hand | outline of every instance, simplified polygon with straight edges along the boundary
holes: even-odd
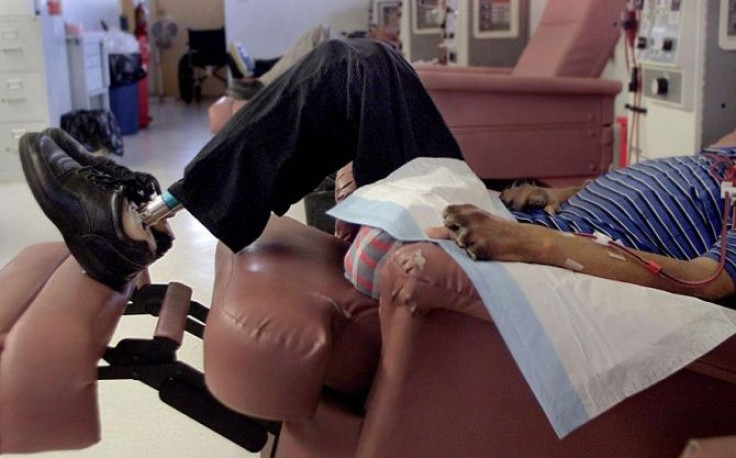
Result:
[[[483,260],[525,261],[526,243],[528,239],[528,231],[533,228],[500,218],[484,211],[473,205],[451,205],[444,210],[444,227],[430,227],[425,232],[429,238],[452,239],[460,247],[464,249],[473,260]]]
[[[526,209],[536,208],[541,209],[550,214],[557,214],[561,205],[577,193],[581,187],[558,188],[546,188],[525,184],[506,189],[501,193],[500,197],[506,206],[518,211]]]

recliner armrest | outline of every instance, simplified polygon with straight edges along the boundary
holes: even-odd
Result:
[[[734,378],[728,378],[728,365],[733,364],[735,336],[684,370],[633,396],[561,440],[554,433],[491,319],[478,311],[483,307],[468,278],[441,248],[427,243],[404,245],[395,251],[383,268],[381,276],[381,319],[383,346],[382,360],[368,405],[357,456],[580,456],[595,451],[598,456],[675,456],[689,438],[731,434],[734,430]],[[441,441],[423,441],[427,431],[442,431]]]
[[[381,294],[393,299],[383,303],[399,304],[408,308],[413,313],[424,313],[437,309],[459,312],[482,320],[493,321],[469,278],[456,262],[438,246],[430,243],[416,243],[403,246],[395,251],[383,268],[381,275]],[[736,337],[732,337],[687,367],[691,370],[736,385]],[[381,311],[387,318],[394,312],[385,308]]]
[[[513,73],[513,68],[509,67],[481,67],[459,66],[435,65],[419,64],[413,66],[417,72],[434,72],[454,74],[460,73],[481,74],[487,74],[509,75]]]
[[[233,253],[221,243],[217,251],[214,293],[204,338],[205,377],[208,388],[221,402],[239,412],[266,419],[281,420],[302,420],[313,416],[325,385],[347,397],[364,395],[373,379],[380,349],[376,301],[358,292],[344,277],[342,258],[349,245],[332,236],[287,218],[272,217],[262,236],[240,253]]]
[[[620,81],[592,78],[570,77],[539,77],[491,74],[480,72],[471,72],[450,68],[446,71],[419,70],[418,74],[425,87],[430,91],[439,90],[459,90],[465,92],[478,92],[512,94],[542,94],[551,95],[558,94],[566,96],[575,95],[604,95],[615,97],[621,90],[622,86]]]

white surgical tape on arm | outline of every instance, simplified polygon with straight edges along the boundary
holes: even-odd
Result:
[[[565,261],[564,266],[565,268],[578,272],[582,271],[584,268],[584,266],[578,262],[572,259],[568,258]]]
[[[610,237],[602,233],[596,231],[593,233],[594,237],[594,243],[604,246],[609,247],[615,246],[615,243],[620,243],[617,241],[615,241]],[[625,257],[619,253],[617,253],[612,250],[608,250],[607,252],[610,257],[623,261],[627,261]]]
[[[623,261],[626,261],[626,258],[622,255],[618,253],[612,252],[614,251],[609,250],[608,253],[609,256],[616,259]]]
[[[600,245],[607,246],[613,241],[612,238],[606,235],[596,231],[593,234],[595,243]]]

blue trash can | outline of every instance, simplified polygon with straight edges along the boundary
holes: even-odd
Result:
[[[139,123],[138,88],[138,83],[134,83],[110,88],[109,93],[111,110],[115,117],[119,125],[122,135],[130,135],[138,133]]]

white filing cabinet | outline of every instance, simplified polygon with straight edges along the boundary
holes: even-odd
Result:
[[[26,132],[41,130],[46,127],[59,125],[61,115],[71,110],[71,101],[64,24],[60,17],[29,15],[0,15],[0,181],[16,180],[22,177],[18,155],[18,139]]]
[[[0,0],[0,15],[32,15],[37,13],[41,8],[41,0]]]
[[[67,44],[72,101],[72,106],[74,110],[110,109],[108,88],[110,80],[108,57],[103,32],[89,32],[78,36],[67,38]]]

